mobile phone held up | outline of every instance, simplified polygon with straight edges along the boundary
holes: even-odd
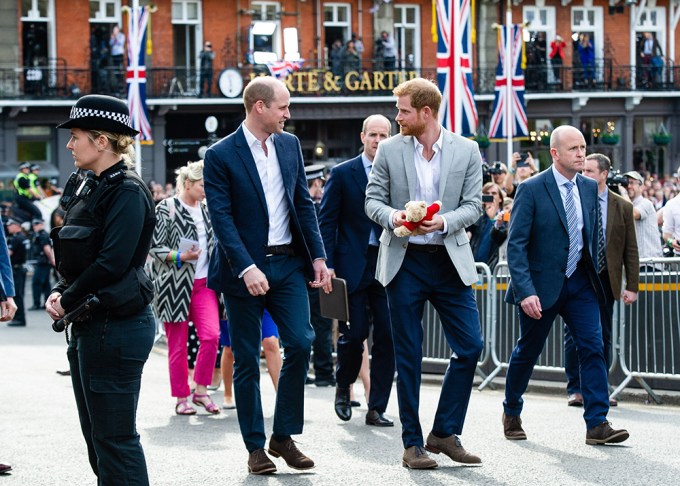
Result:
[[[490,194],[483,194],[482,197],[482,203],[492,203],[494,200],[494,196]]]

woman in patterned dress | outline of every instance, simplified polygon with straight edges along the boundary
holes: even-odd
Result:
[[[178,170],[177,183],[177,195],[161,201],[156,207],[156,223],[150,254],[153,258],[154,287],[156,292],[154,306],[158,318],[164,323],[167,339],[171,393],[177,400],[175,411],[178,415],[191,415],[197,413],[188,400],[191,393],[188,381],[187,340],[189,320],[196,328],[200,342],[193,379],[197,385],[191,401],[212,414],[220,413],[220,408],[214,404],[206,388],[211,384],[217,353],[220,333],[219,322],[218,299],[216,293],[206,287],[209,257],[214,245],[213,234],[208,212],[204,204],[203,161],[192,162]]]

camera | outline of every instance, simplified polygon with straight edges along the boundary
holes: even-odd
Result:
[[[494,196],[490,194],[483,194],[482,197],[482,203],[492,203],[494,200]]]
[[[501,164],[501,162],[497,161],[492,165],[493,166],[488,167],[487,172],[491,175],[497,175],[502,173],[503,172]]]
[[[616,170],[612,170],[608,175],[606,182],[606,186],[614,188],[618,186],[627,187],[628,185],[628,178],[620,173],[620,171]]]

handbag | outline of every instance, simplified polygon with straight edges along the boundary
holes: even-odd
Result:
[[[140,312],[153,300],[154,292],[152,283],[141,265],[130,269],[120,280],[115,283],[100,289],[97,293],[102,306],[109,310],[110,314],[117,317],[124,317],[136,314]]]

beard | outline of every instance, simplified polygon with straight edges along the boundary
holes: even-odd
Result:
[[[405,136],[413,136],[417,138],[424,133],[426,126],[423,121],[416,121],[413,125],[405,126],[400,125],[400,133]]]

